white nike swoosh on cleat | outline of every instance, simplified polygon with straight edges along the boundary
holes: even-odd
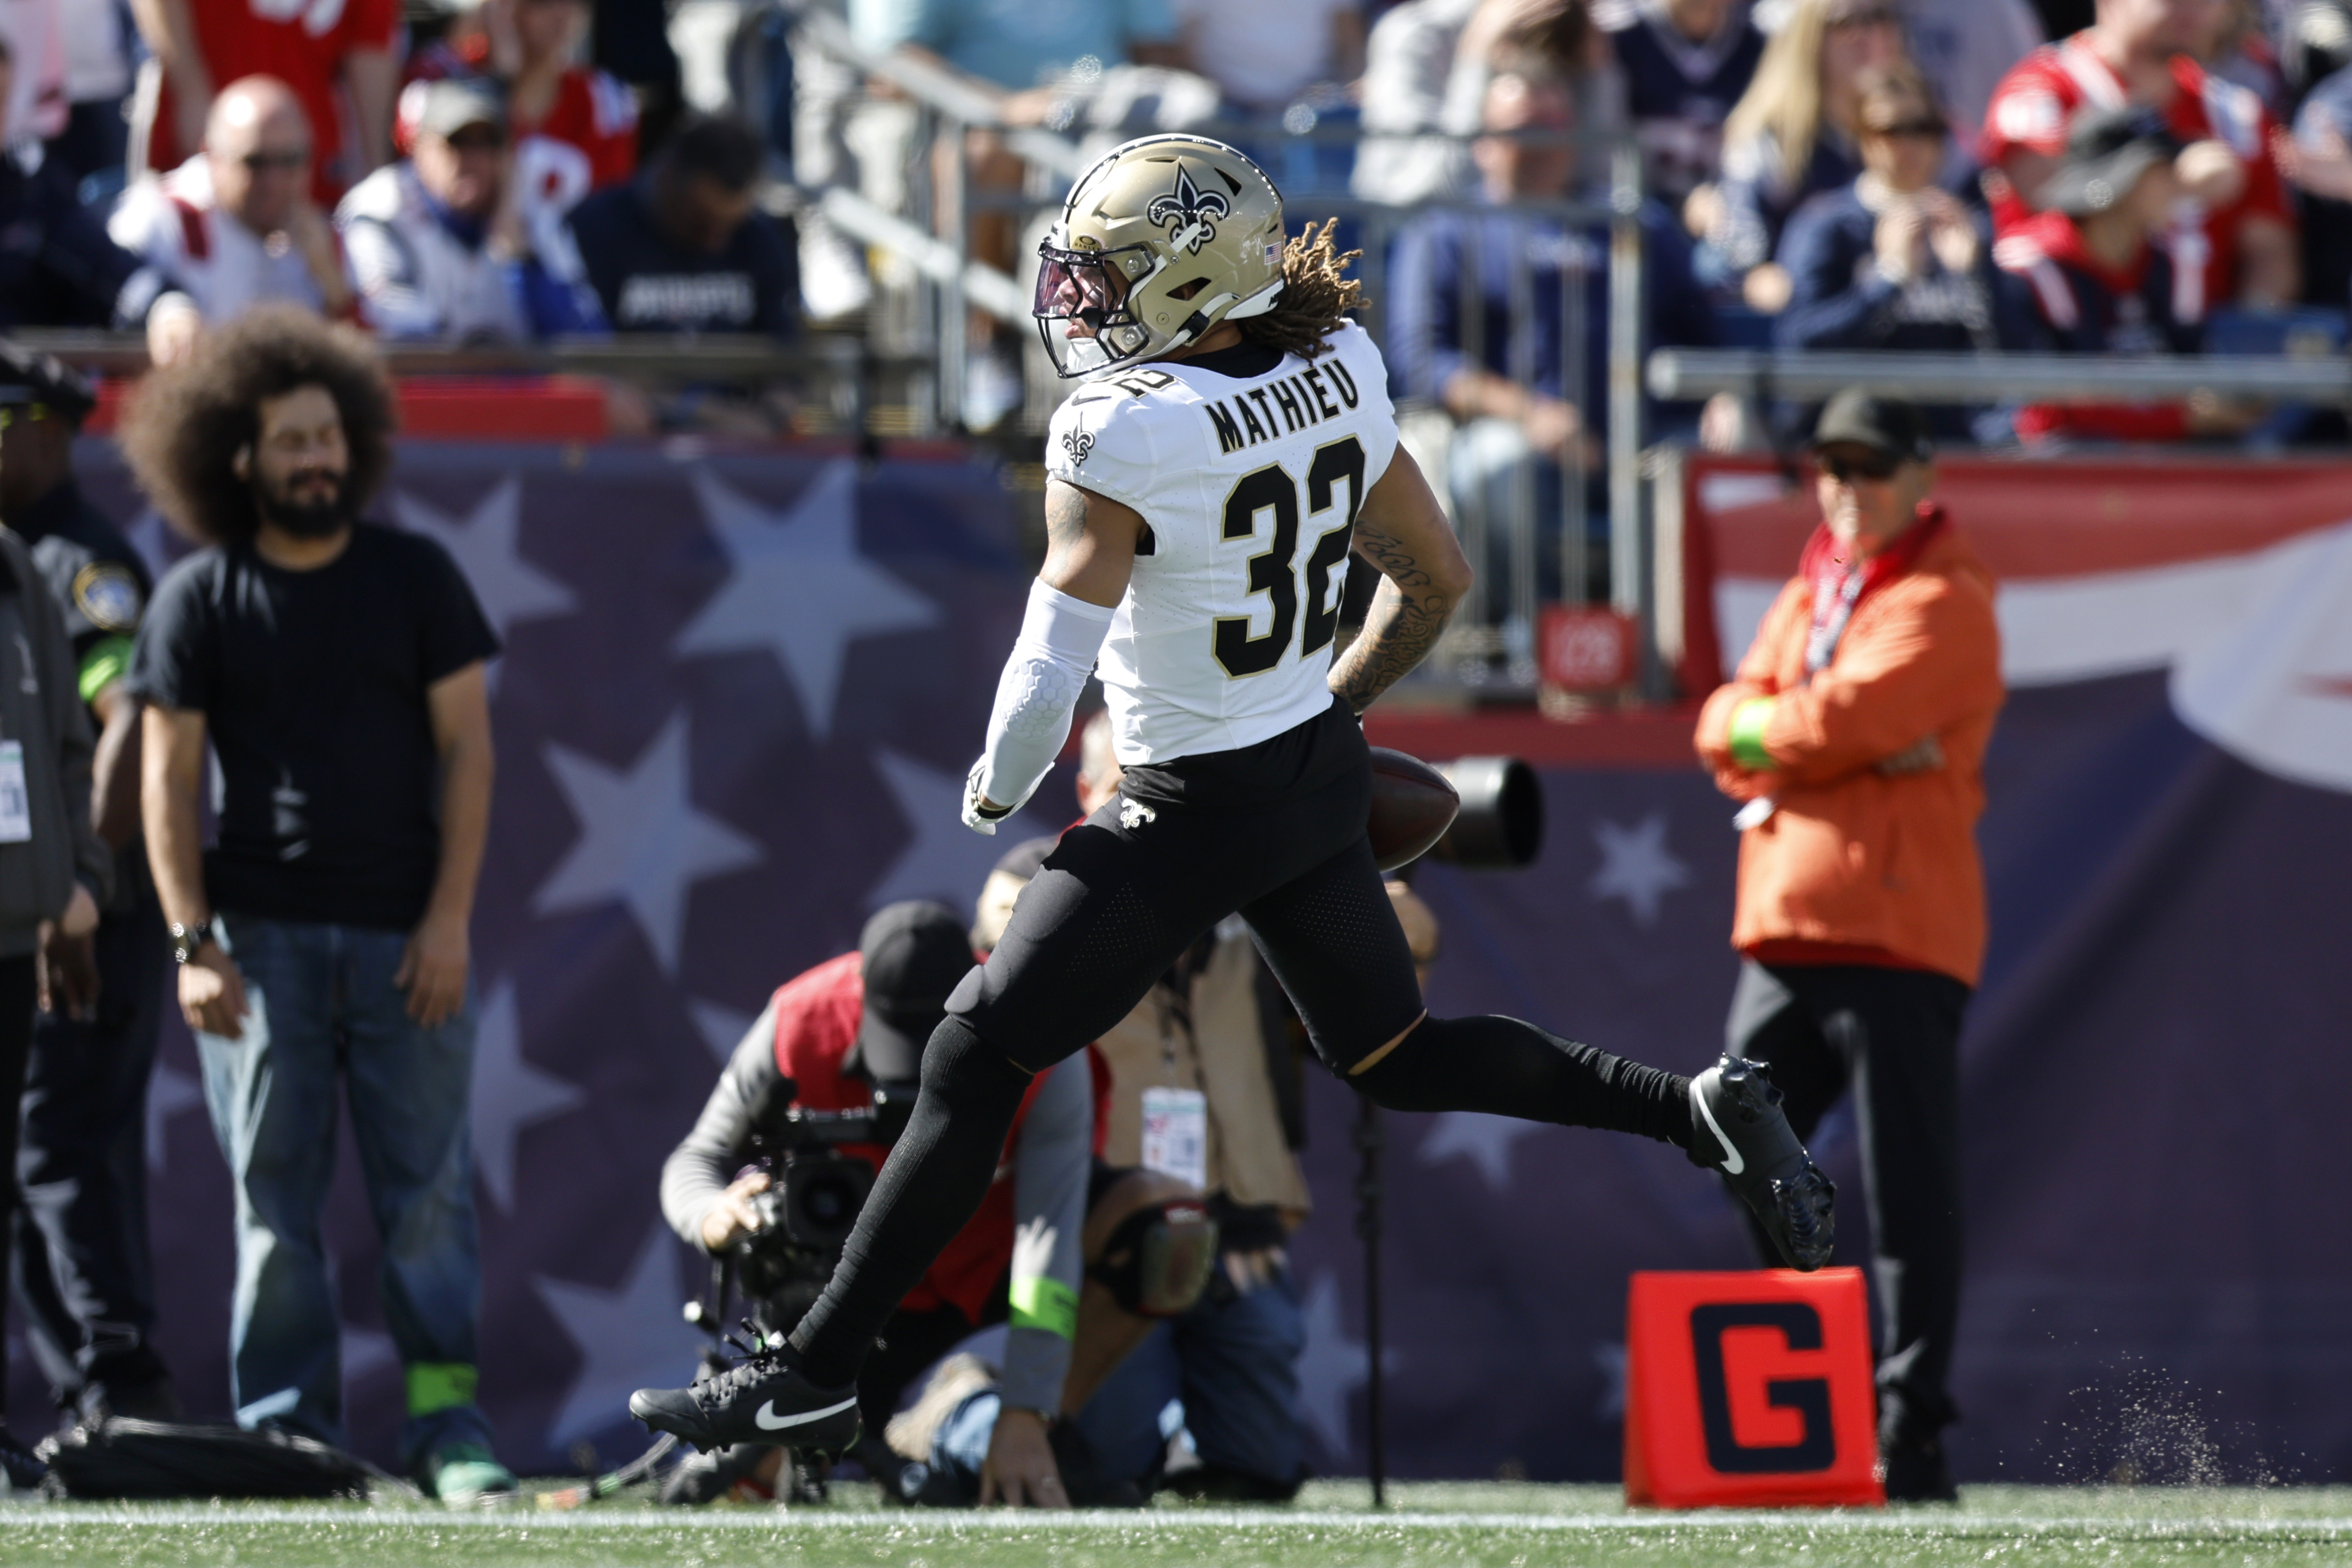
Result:
[[[1743,1173],[1745,1166],[1744,1158],[1723,1131],[1708,1107],[1703,1091],[1694,1097],[1701,1115],[1726,1154],[1722,1165],[1727,1173],[1735,1176]]]
[[[767,1401],[754,1415],[755,1425],[761,1429],[772,1431],[782,1430],[824,1418],[853,1407],[857,1401],[854,1395],[830,1406],[804,1414],[789,1416],[774,1416],[772,1400]]]

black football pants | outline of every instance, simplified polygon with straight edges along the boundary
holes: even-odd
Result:
[[[887,1160],[824,1295],[791,1335],[810,1377],[825,1387],[851,1381],[887,1314],[980,1203],[1030,1077],[1077,1051],[1124,1018],[1195,940],[1238,911],[1302,1017],[1317,1052],[1342,1075],[1411,1028],[1409,1038],[1349,1080],[1382,1106],[1412,1110],[1471,1110],[1631,1131],[1683,1144],[1689,1139],[1687,1081],[1503,1018],[1426,1019],[1411,954],[1365,835],[1371,779],[1367,761],[1288,799],[1231,811],[1114,799],[1066,834],[1024,891],[996,951],[957,988],[924,1056],[920,1093],[908,1126]]]
[[[167,1374],[152,1343],[156,1306],[147,1219],[146,1100],[159,1037],[168,954],[161,908],[142,869],[142,895],[132,908],[106,914],[94,936],[101,994],[94,1017],[81,1021],[58,1011],[41,1016],[36,1026],[23,1099],[17,1169],[24,1198],[14,1223],[15,1280],[30,1342],[62,1409],[112,1392],[151,1395]]]
[[[1829,1107],[1851,1086],[1863,1167],[1882,1330],[1878,1373],[1883,1441],[1924,1442],[1958,1416],[1947,1389],[1958,1315],[1963,1246],[1959,1163],[1957,1047],[1970,988],[1953,977],[1927,972],[1854,965],[1765,965],[1744,962],[1727,1022],[1727,1049],[1733,1055],[1769,1065],[1792,1129],[1808,1142]],[[1750,1218],[1759,1258],[1777,1268],[1778,1255]]]

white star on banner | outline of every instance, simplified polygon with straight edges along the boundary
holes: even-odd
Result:
[[[1593,837],[1603,860],[1588,883],[1589,895],[1596,901],[1616,897],[1624,900],[1636,923],[1645,928],[1655,924],[1664,894],[1691,882],[1690,868],[1673,855],[1666,844],[1667,821],[1664,811],[1652,811],[1634,827],[1627,828],[1606,819],[1596,818],[1592,825]]]
[[[876,752],[874,760],[902,815],[916,836],[866,895],[868,910],[906,899],[936,899],[968,917],[993,865],[1011,848],[1036,834],[1024,811],[1002,822],[995,837],[979,835],[963,825],[961,816],[965,780],[886,750]]]
[[[144,1134],[147,1163],[151,1173],[162,1173],[166,1163],[165,1131],[169,1122],[182,1113],[203,1104],[204,1097],[199,1079],[159,1060],[153,1068],[146,1100]]]
[[[1369,1378],[1370,1356],[1363,1342],[1349,1338],[1341,1323],[1339,1291],[1335,1276],[1328,1272],[1318,1277],[1307,1291],[1303,1306],[1305,1344],[1297,1362],[1302,1414],[1328,1455],[1344,1458],[1352,1453],[1348,1410],[1349,1396]],[[1398,1352],[1391,1347],[1382,1353],[1383,1371],[1392,1373],[1398,1365]]]
[[[754,1020],[755,1015],[743,1013],[719,1004],[688,998],[688,1010],[698,1034],[708,1047],[722,1065],[730,1061]]]
[[[1455,1111],[1437,1114],[1433,1129],[1416,1152],[1421,1163],[1434,1165],[1458,1156],[1470,1158],[1477,1166],[1487,1185],[1497,1194],[1507,1193],[1511,1185],[1510,1164],[1515,1142],[1539,1130],[1539,1124],[1519,1119],[1483,1113]]]
[[[499,1209],[511,1213],[514,1206],[514,1177],[518,1135],[522,1127],[583,1105],[588,1096],[580,1087],[532,1065],[522,1054],[515,988],[510,981],[503,981],[489,993],[478,1016],[471,1108],[473,1142],[479,1174]]]
[[[821,741],[830,733],[849,642],[857,637],[929,627],[941,620],[938,605],[866,559],[856,547],[856,464],[845,458],[828,465],[783,513],[772,513],[698,468],[691,476],[709,526],[720,540],[733,567],[725,584],[679,635],[673,650],[676,658],[763,647],[772,650],[793,684],[811,733]]]
[[[533,1282],[551,1311],[583,1354],[583,1363],[548,1429],[546,1447],[560,1453],[573,1440],[627,1423],[626,1399],[635,1389],[647,1386],[682,1386],[695,1378],[703,1337],[682,1320],[677,1238],[657,1220],[625,1279],[614,1288],[604,1289],[541,1276]]]
[[[666,973],[676,973],[691,883],[757,864],[765,857],[758,843],[722,821],[696,809],[690,799],[688,724],[683,713],[674,716],[638,760],[623,773],[552,742],[545,747],[546,764],[583,828],[583,836],[533,897],[533,911],[542,915],[619,900],[635,918]]]
[[[487,493],[462,521],[417,499],[396,490],[392,498],[394,513],[402,527],[433,540],[447,550],[460,568],[503,645],[510,626],[517,622],[572,613],[579,605],[574,591],[522,557],[519,550],[520,479],[510,475]]]

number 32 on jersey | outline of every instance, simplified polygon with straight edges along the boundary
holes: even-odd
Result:
[[[1222,539],[1230,543],[1261,538],[1260,517],[1272,514],[1272,543],[1246,562],[1248,594],[1266,596],[1272,610],[1272,625],[1263,636],[1250,636],[1252,616],[1218,617],[1213,624],[1213,657],[1230,678],[1255,676],[1276,668],[1296,637],[1300,658],[1313,658],[1334,642],[1356,516],[1362,500],[1366,457],[1357,438],[1351,436],[1317,448],[1305,479],[1304,513],[1311,528],[1320,526],[1307,554],[1302,586],[1298,565],[1301,540],[1302,500],[1299,481],[1279,462],[1253,471],[1237,480],[1223,509]],[[1337,490],[1343,481],[1347,489],[1343,505]]]

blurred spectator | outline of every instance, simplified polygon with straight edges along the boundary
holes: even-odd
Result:
[[[59,945],[52,962],[24,1083],[17,1173],[24,1198],[13,1235],[17,1299],[25,1309],[26,1336],[58,1407],[90,1424],[108,1415],[179,1420],[182,1409],[154,1343],[156,1304],[147,1221],[146,1100],[161,1022],[167,935],[138,836],[140,704],[128,689],[132,641],[152,588],[146,565],[115,524],[80,492],[71,467],[75,437],[97,400],[90,385],[54,359],[0,342],[0,519],[22,540],[60,613],[73,658],[75,684],[97,731],[86,812],[112,858],[114,890],[88,944]],[[99,1006],[84,993],[94,982]]]
[[[8,142],[47,141],[65,131],[69,112],[66,38],[68,0],[6,0],[0,4],[0,43],[5,43],[16,68],[7,96],[0,98],[1,132]],[[89,0],[72,0],[79,6]]]
[[[493,767],[484,668],[499,645],[456,563],[424,536],[360,521],[392,464],[393,392],[375,353],[349,331],[277,305],[209,334],[187,361],[150,376],[126,418],[121,444],[134,474],[169,521],[200,545],[161,582],[138,638],[131,687],[143,701],[142,805],[148,855],[179,963],[177,1002],[195,1039],[215,1130],[236,1191],[236,1310],[231,1321],[230,1394],[238,1419],[346,1446],[335,1298],[320,1232],[340,1112],[348,1110],[382,1249],[383,1318],[405,1372],[402,1466],[442,1500],[478,1502],[515,1490],[477,1403],[479,1253],[467,1111],[476,1055],[469,925],[489,819]],[[201,798],[218,801],[216,843],[205,850],[199,813]],[[205,788],[208,743],[218,784]]]
[[[586,282],[594,289],[607,321],[619,331],[758,332],[790,340],[799,331],[798,263],[791,226],[758,209],[756,203],[764,153],[754,132],[737,121],[692,115],[634,181],[593,194],[573,209],[566,223],[572,245],[546,260],[560,283]]]
[[[371,326],[388,338],[510,341],[601,326],[593,295],[581,286],[555,284],[531,255],[515,214],[502,100],[495,85],[477,78],[415,82],[403,100],[414,112],[411,157],[370,174],[346,196],[335,214]]]
[[[1946,353],[2025,348],[2031,327],[2010,311],[1997,310],[1989,239],[1982,215],[1934,184],[1950,131],[1922,70],[1907,61],[1866,77],[1860,92],[1860,148],[1865,170],[1847,189],[1813,197],[1791,217],[1783,234],[1779,260],[1791,279],[1790,303],[1775,322],[1776,342],[1802,349],[1875,349]],[[1932,435],[1942,441],[1972,438],[1969,409],[1939,406],[1923,411]]]
[[[422,79],[466,74],[486,75],[503,84],[508,128],[513,143],[513,180],[519,214],[534,247],[546,254],[563,216],[590,192],[624,182],[636,170],[638,113],[631,90],[613,76],[575,59],[590,15],[589,0],[483,0],[446,39],[411,59],[411,71]],[[403,146],[409,143],[419,89],[413,81],[402,95],[395,128]]]
[[[69,108],[64,126],[47,143],[48,154],[78,181],[100,174],[112,184],[122,180],[128,132],[122,110],[131,85],[131,64],[121,7],[110,0],[97,4],[78,0],[63,6],[64,88]]]
[[[1908,54],[1921,66],[1955,127],[1972,128],[1980,125],[1996,88],[2011,68],[2046,40],[2042,22],[2027,0],[1898,0]],[[1975,168],[1973,136],[1954,146],[1944,174],[1955,185],[1959,172]]]
[[[1570,148],[1496,135],[1474,144],[1486,211],[1475,214],[1432,213],[1407,226],[1398,236],[1390,290],[1391,366],[1406,395],[1440,403],[1458,422],[1446,467],[1458,526],[1488,557],[1477,560],[1487,621],[1499,622],[1511,600],[1510,538],[1515,521],[1533,518],[1541,539],[1559,524],[1569,466],[1580,465],[1587,479],[1594,543],[1605,538],[1605,479],[1601,468],[1606,424],[1608,238],[1605,226],[1573,230],[1554,216],[1522,211],[1517,204],[1565,197],[1575,163]],[[1691,272],[1689,248],[1663,207],[1644,207],[1644,347],[1713,342],[1714,313]],[[1566,132],[1575,127],[1575,101],[1559,78],[1510,70],[1492,79],[1484,119],[1486,131]],[[1558,598],[1562,580],[1558,548],[1536,551],[1538,596]],[[1581,312],[1583,363],[1569,367],[1572,310]]]
[[[1809,197],[1849,184],[1862,171],[1856,141],[1861,79],[1904,57],[1900,20],[1888,0],[1798,0],[1766,48],[1750,87],[1726,121],[1723,177],[1713,186],[1701,186],[1685,206],[1685,223],[1706,241],[1701,266],[1727,281],[1738,280],[1748,304],[1768,314],[1779,310],[1789,298],[1786,276],[1769,263],[1787,217]]]
[[[1608,35],[1627,84],[1629,118],[1642,147],[1646,194],[1678,208],[1696,185],[1714,178],[1719,170],[1724,119],[1747,90],[1766,45],[1741,0],[1635,0]]]
[[[80,204],[69,175],[37,144],[16,142],[0,149],[0,229],[8,238],[0,247],[0,331],[24,327],[105,327],[114,323],[126,285],[139,269],[139,261],[114,243],[98,218]],[[13,74],[13,61],[4,37],[0,38],[0,100],[4,100]]]
[[[876,49],[901,48],[971,78],[993,97],[1020,96],[1005,106],[1008,122],[1037,124],[1057,93],[1056,83],[1079,61],[1089,58],[1102,70],[1130,63],[1183,68],[1188,63],[1172,0],[1087,0],[1083,3],[1024,5],[1000,0],[852,0],[851,21],[862,43]]]
[[[2265,29],[2266,21],[2261,0],[2210,0],[2206,8],[2208,26],[2205,37],[2193,52],[2210,75],[2249,89],[2274,117],[2287,110],[2289,100],[2287,82],[2279,55]]]
[[[1402,205],[1425,199],[1443,189],[1456,161],[1453,147],[1437,138],[1459,40],[1480,0],[1405,0],[1377,18],[1368,38],[1361,94],[1361,124],[1364,134],[1349,184],[1353,194],[1362,198]]]
[[[131,0],[132,14],[151,56],[141,70],[132,121],[132,174],[157,173],[183,164],[205,147],[215,95],[224,85],[258,75],[285,83],[299,103],[314,141],[309,173],[310,195],[328,210],[352,183],[389,161],[401,9],[394,0]],[[346,147],[343,135],[347,115],[358,140]]]
[[[1176,0],[1185,58],[1218,86],[1229,110],[1247,115],[1276,117],[1313,85],[1354,82],[1364,71],[1366,34],[1360,0],[1290,0],[1271,5],[1264,0]]]
[[[1306,1339],[1299,1294],[1286,1258],[1287,1237],[1309,1214],[1309,1194],[1286,1130],[1282,1085],[1296,1090],[1294,1041],[1244,922],[1235,917],[1197,942],[1097,1046],[1112,1075],[1103,1157],[1110,1165],[1153,1167],[1207,1194],[1219,1225],[1221,1277],[1189,1311],[1156,1328],[1078,1412],[1076,1422],[1108,1476],[1152,1482],[1169,1446],[1160,1417],[1171,1401],[1181,1401],[1199,1466],[1166,1479],[1187,1494],[1240,1500],[1288,1500],[1305,1475],[1297,1362]],[[1115,795],[1121,779],[1108,711],[1097,711],[1082,732],[1078,801],[1089,817]]]
[[[95,832],[89,809],[93,741],[76,680],[76,660],[46,581],[15,532],[0,528],[0,729],[16,753],[17,782],[0,796],[0,1100],[11,1111],[0,1120],[0,1215],[12,1218],[17,1204],[17,1115],[38,1005],[88,1011],[97,1000],[89,942],[111,889],[112,855]],[[0,1425],[0,1478],[12,1494],[37,1495],[45,1467]],[[21,385],[0,391],[0,424],[26,416],[32,400]]]
[[[2214,0],[2099,0],[2095,26],[2059,43],[2037,49],[2003,79],[1986,117],[1981,156],[2002,178],[1991,184],[1997,235],[2006,237],[2049,203],[2041,192],[2067,143],[2069,126],[2081,110],[2143,104],[2158,110],[2187,151],[2179,163],[2182,201],[2168,246],[2185,282],[2202,295],[2180,313],[2201,316],[2208,305],[2233,300],[2262,308],[2300,299],[2299,249],[2290,196],[2270,153],[2274,125],[2254,93],[2207,72],[2190,55],[2210,41],[2208,19]]]
[[[1958,1415],[1947,1390],[1963,1287],[1958,1040],[1987,942],[1983,868],[1972,831],[1985,802],[1981,763],[2003,696],[1992,583],[1966,539],[1931,499],[1936,478],[1924,427],[1906,404],[1848,390],[1831,399],[1815,435],[1821,522],[1731,679],[1708,698],[1696,726],[1696,747],[1724,795],[1742,803],[1733,943],[1743,960],[1726,1026],[1726,1054],[1769,1067],[1796,1134],[1806,1139],[1851,1087],[1880,1296],[1879,1443],[1889,1500],[1952,1501],[1958,1494],[1939,1433]]]
[[[2150,107],[2087,110],[2075,116],[2063,157],[2038,185],[2044,209],[2027,217],[1993,247],[2001,270],[2021,280],[2046,343],[2061,352],[2096,353],[2195,353],[2202,343],[2202,289],[2163,242],[2179,237],[2168,229],[2182,184],[2175,164],[2181,150],[2161,114]],[[2017,433],[2030,442],[2066,436],[2167,441],[2189,435],[2239,433],[2254,421],[2243,411],[2193,400],[2189,405],[2034,405],[2020,411]]]
[[[184,356],[204,325],[223,323],[257,302],[283,300],[341,317],[354,314],[358,306],[336,236],[326,216],[310,199],[311,131],[301,105],[286,85],[265,77],[232,82],[214,104],[203,152],[160,179],[142,179],[127,193],[108,226],[112,239],[144,263],[124,293],[125,322],[145,321],[150,354],[159,366]]]
[[[2303,195],[2304,298],[2315,304],[2340,310],[2352,304],[2352,67],[2327,76],[2312,89],[2295,117],[2292,142],[2281,148],[2283,170]]]

